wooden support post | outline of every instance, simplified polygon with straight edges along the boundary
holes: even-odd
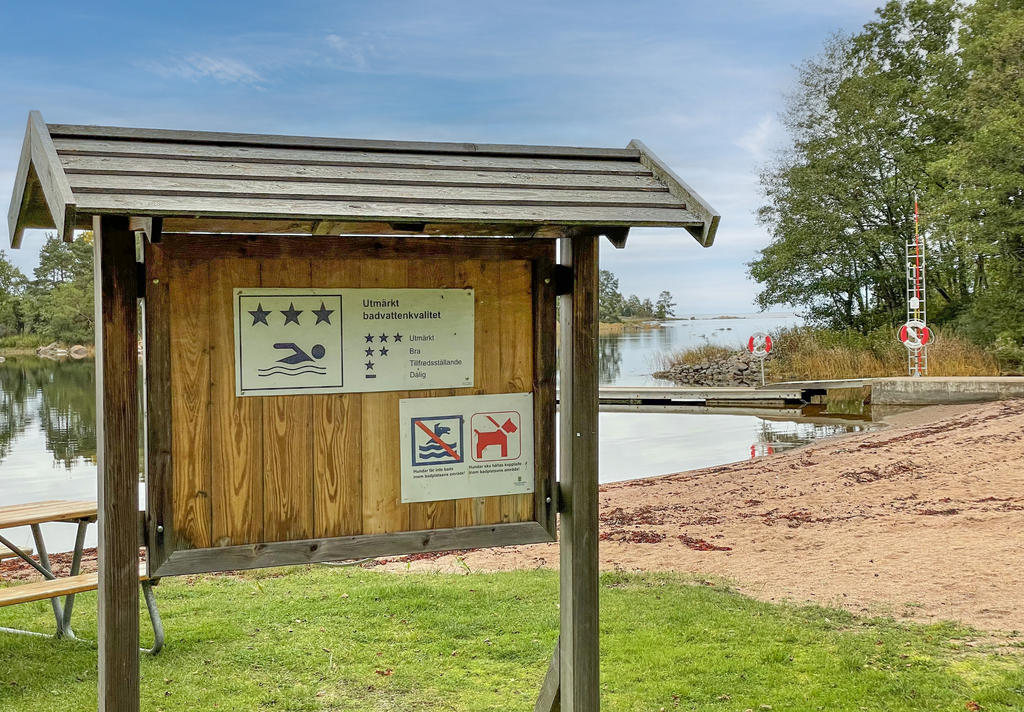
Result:
[[[560,529],[560,708],[566,712],[598,712],[600,703],[599,662],[598,474],[598,235],[576,235],[561,240],[561,263],[572,268],[572,293],[560,297],[560,404]]]
[[[126,216],[94,217],[95,336],[96,351],[99,577],[98,635],[98,687],[100,712],[138,712],[139,704],[138,497],[139,479],[138,434],[137,271],[135,239]]]

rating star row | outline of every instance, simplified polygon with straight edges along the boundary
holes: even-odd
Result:
[[[382,343],[386,343],[390,338],[395,343],[402,342],[403,335],[396,333],[392,335],[382,334],[376,336],[369,334],[365,335],[365,343],[373,343],[375,338]]]
[[[259,302],[256,310],[249,310],[248,313],[253,317],[252,327],[258,324],[269,325],[268,318],[275,310],[265,310]],[[300,326],[299,317],[305,310],[295,310],[294,303],[290,303],[288,310],[278,310],[284,317],[284,326],[293,323]],[[330,316],[336,311],[327,309],[324,302],[321,302],[320,309],[309,310],[317,317],[314,326],[322,323],[331,324]]]

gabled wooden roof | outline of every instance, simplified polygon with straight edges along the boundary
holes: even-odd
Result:
[[[161,218],[166,232],[304,233],[317,234],[404,232],[447,234],[506,234],[554,237],[573,227],[620,228],[620,238],[632,226],[685,227],[704,247],[712,244],[720,215],[637,140],[624,149],[359,140],[46,124],[38,112],[31,112],[9,214],[11,244],[18,247],[24,228],[57,228],[67,240],[75,228],[90,228],[93,215],[119,214],[139,218]]]

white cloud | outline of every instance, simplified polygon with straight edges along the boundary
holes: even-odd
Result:
[[[366,71],[369,65],[366,54],[366,48],[350,40],[343,38],[337,34],[331,33],[326,36],[325,41],[339,56],[349,68],[361,71]]]
[[[224,83],[236,83],[253,86],[259,85],[264,82],[263,76],[248,64],[237,59],[200,54],[193,54],[186,57],[151,65],[151,69],[164,77],[189,79],[194,81],[209,78]]]
[[[778,123],[772,115],[768,114],[762,117],[756,126],[743,133],[734,143],[746,151],[758,162],[763,162],[771,155],[772,149],[780,134],[780,128]]]

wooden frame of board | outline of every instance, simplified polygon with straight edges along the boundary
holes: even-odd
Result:
[[[145,529],[153,577],[554,540],[555,295],[553,242],[521,239],[329,238],[167,235],[158,243],[145,245],[145,355],[147,419],[147,500]],[[231,288],[245,286],[474,288],[476,297],[476,384],[470,388],[241,399],[234,394]],[[398,401],[402,398],[520,392],[534,393],[534,493],[401,505],[397,449],[380,446],[398,428]]]

